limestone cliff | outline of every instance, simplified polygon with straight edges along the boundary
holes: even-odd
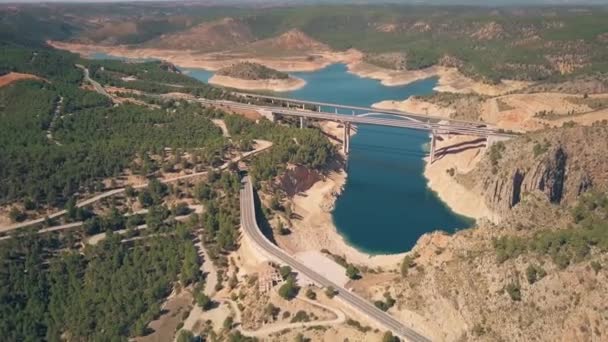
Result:
[[[578,127],[554,129],[536,133],[494,145],[487,149],[485,157],[473,171],[463,175],[457,175],[459,181],[483,195],[489,208],[501,217],[521,202],[527,194],[536,193],[550,203],[568,206],[575,202],[580,194],[596,186],[604,188],[608,182],[608,160],[605,156],[607,146],[608,125],[597,125],[593,127]]]
[[[608,188],[608,124],[589,127],[576,127],[547,130],[520,137],[489,148],[479,163],[470,172],[454,173],[457,181],[482,195],[487,205],[500,214],[502,221],[495,224],[480,219],[474,228],[462,230],[450,235],[438,232],[422,236],[410,255],[401,273],[365,274],[361,286],[355,286],[355,291],[372,300],[380,299],[388,291],[397,300],[396,305],[388,311],[404,321],[416,323],[433,341],[606,341],[608,321],[603,318],[608,307],[604,304],[608,287],[608,249],[604,243],[608,230],[605,219],[608,198],[605,193],[590,207],[599,216],[585,216],[590,225],[577,224],[572,206],[589,201],[590,195],[601,193]],[[569,258],[564,264],[557,257],[561,253]]]

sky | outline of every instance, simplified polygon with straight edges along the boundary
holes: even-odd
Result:
[[[238,4],[253,4],[260,3],[289,4],[334,3],[348,3],[367,4],[390,3],[417,4],[452,5],[477,5],[494,6],[517,5],[581,5],[585,4],[604,5],[608,5],[608,0],[202,0],[196,1],[188,0],[187,2],[191,3],[196,2],[200,3],[233,5]],[[127,1],[123,0],[47,0],[43,1],[37,0],[0,0],[0,3],[26,3],[49,2],[69,2],[73,3],[78,2],[86,3],[99,2],[131,2],[156,1],[185,2],[185,0],[131,0]]]

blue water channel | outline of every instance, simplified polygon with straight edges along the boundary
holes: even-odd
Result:
[[[355,136],[351,140],[351,147],[348,164],[348,176],[344,191],[337,201],[333,216],[338,232],[352,245],[358,249],[373,254],[399,253],[410,250],[422,234],[436,230],[451,232],[471,225],[473,221],[451,211],[427,186],[423,175],[426,151],[429,140],[428,133],[406,129],[360,125]],[[306,86],[296,91],[277,94],[281,97],[358,106],[368,106],[383,100],[403,100],[410,96],[430,94],[437,82],[436,78],[425,79],[404,86],[388,87],[375,80],[359,77],[348,72],[344,64],[335,64],[318,71],[293,73],[307,82]],[[185,73],[205,83],[214,73],[199,69],[182,69]],[[109,56],[94,56],[100,58]]]
[[[361,125],[352,140],[348,164],[348,176],[344,191],[337,201],[333,216],[338,231],[349,243],[358,249],[373,254],[397,253],[410,250],[422,234],[439,229],[449,232],[472,225],[472,221],[453,212],[427,187],[423,172],[429,138],[426,132],[396,128]],[[375,80],[359,77],[348,72],[344,64],[335,64],[318,71],[293,73],[307,82],[306,86],[296,91],[277,95],[297,99],[358,106],[368,106],[383,100],[403,100],[410,96],[430,94],[437,83],[437,78],[430,78],[402,86],[388,87]],[[187,74],[206,82],[213,73],[189,68]],[[352,111],[344,111],[344,115],[351,115]]]

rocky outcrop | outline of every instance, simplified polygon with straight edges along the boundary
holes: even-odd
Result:
[[[309,169],[307,167],[300,165],[294,165],[289,167],[284,174],[279,177],[280,188],[283,189],[288,196],[291,197],[297,194],[305,191],[309,189],[317,182],[323,178],[317,171]]]
[[[590,127],[563,128],[546,131],[504,142],[504,149],[490,146],[485,157],[476,168],[467,174],[459,175],[459,180],[473,188],[484,197],[487,205],[499,218],[507,215],[515,207],[523,201],[528,194],[534,194],[551,204],[569,206],[583,193],[595,187],[605,188],[608,183],[608,161],[604,154],[607,146],[608,125]]]

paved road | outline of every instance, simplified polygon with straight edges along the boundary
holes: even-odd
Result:
[[[270,143],[260,143],[260,146],[252,151],[246,152],[239,156],[235,157],[228,162],[220,166],[215,170],[223,170],[227,168],[231,162],[237,162],[240,160],[264,151],[273,145]],[[118,188],[100,194],[88,199],[81,201],[76,204],[76,207],[83,207],[91,204],[105,198],[119,194],[124,192],[126,188]],[[11,225],[2,227],[0,227],[0,233],[8,232],[14,230],[31,226],[42,223],[46,220],[46,217],[32,220]],[[167,179],[161,179],[160,182],[165,183],[169,183],[191,178],[205,175],[207,171],[199,172]],[[66,214],[67,210],[61,210],[46,216],[50,219],[56,218]],[[148,183],[133,186],[134,189],[138,189],[147,187]],[[45,229],[55,228],[57,227],[51,227]]]
[[[90,77],[89,70],[84,66],[76,63],[76,67],[82,69],[84,73],[84,77],[85,81],[89,83],[94,87],[95,91],[111,99],[112,97],[108,94],[103,86],[96,81],[91,78]]]
[[[503,132],[493,128],[487,127],[481,127],[480,123],[475,124],[453,121],[443,118],[449,123],[441,123],[444,121],[434,121],[424,122],[417,120],[409,120],[389,118],[382,118],[370,116],[347,115],[324,112],[318,112],[307,110],[274,106],[267,106],[255,105],[223,100],[210,100],[198,97],[197,101],[203,104],[214,106],[229,106],[229,107],[255,111],[259,110],[263,110],[282,115],[301,117],[318,120],[324,120],[340,122],[349,122],[355,124],[364,124],[413,129],[426,131],[430,131],[477,136],[488,137],[488,136],[503,137],[507,138],[515,136],[515,134]],[[378,114],[383,114],[384,112],[369,108],[369,110]],[[402,113],[403,118],[409,115]],[[384,113],[392,115],[392,113]]]
[[[429,339],[410,328],[405,326],[387,313],[380,310],[366,300],[327,279],[298,261],[276,246],[263,235],[256,222],[253,187],[248,176],[243,179],[243,187],[240,193],[240,201],[241,223],[244,233],[251,239],[254,244],[275,261],[288,265],[301,274],[320,286],[327,287],[331,286],[338,291],[337,295],[354,309],[366,316],[374,320],[382,326],[396,334],[411,341],[422,342],[430,341]]]

